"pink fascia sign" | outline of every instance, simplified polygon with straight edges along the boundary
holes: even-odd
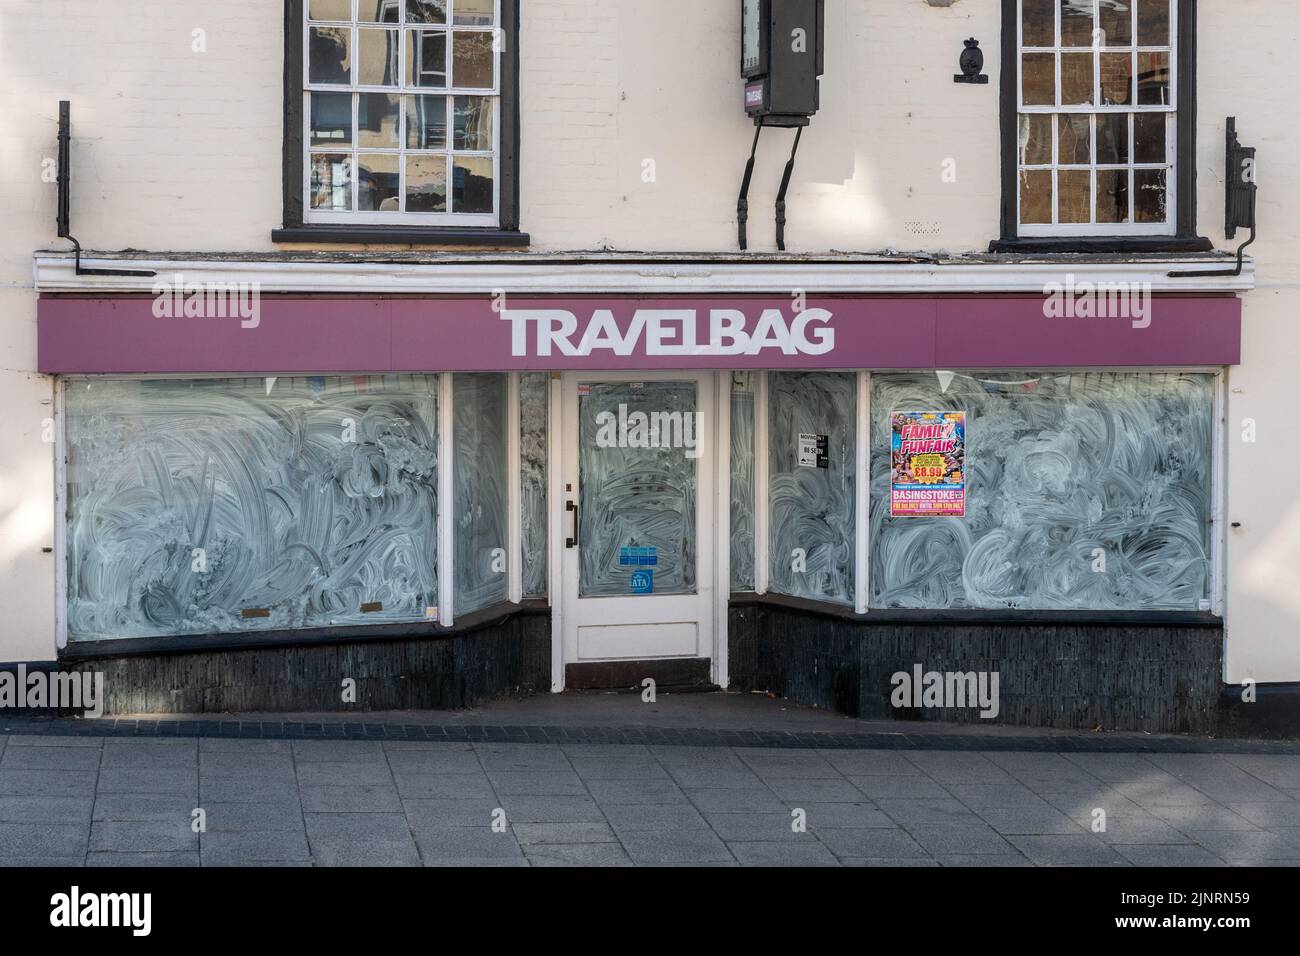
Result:
[[[159,314],[149,296],[41,297],[38,308],[38,370],[49,374],[484,371],[594,369],[888,369],[1149,366],[1192,367],[1234,365],[1240,361],[1241,302],[1233,296],[1153,297],[1141,324],[1122,318],[1053,315],[1039,296],[809,296],[806,302],[763,296],[647,297],[362,297],[266,295],[256,302],[256,317]]]

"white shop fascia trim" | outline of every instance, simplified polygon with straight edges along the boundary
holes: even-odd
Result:
[[[670,295],[744,294],[792,295],[796,289],[812,294],[900,294],[1043,293],[1048,283],[1119,283],[1147,285],[1153,293],[1204,293],[1249,291],[1255,287],[1253,261],[1248,259],[1241,275],[1169,278],[1170,271],[1223,272],[1232,260],[1201,257],[1071,262],[939,260],[922,262],[878,260],[824,261],[721,259],[715,262],[633,261],[615,258],[539,255],[510,258],[448,258],[417,262],[292,260],[247,258],[83,256],[82,268],[151,270],[157,277],[77,275],[71,255],[38,252],[34,257],[34,284],[39,293],[111,294],[152,292],[156,282],[172,283],[179,274],[186,283],[255,283],[260,293],[381,295],[534,294]]]

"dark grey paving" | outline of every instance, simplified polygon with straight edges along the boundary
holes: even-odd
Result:
[[[943,823],[939,824],[917,824],[906,827],[908,833],[921,847],[934,856],[983,854],[1014,855],[1014,848],[993,828],[983,823]]]
[[[746,749],[698,742],[681,745],[595,738],[525,742],[439,739],[256,739],[119,737],[10,736],[0,750],[0,865],[626,866],[843,865],[900,866],[1125,866],[1300,865],[1300,756],[1283,753],[1058,752],[1042,749],[928,749],[894,740],[881,750],[808,746],[807,734]],[[193,833],[194,810],[204,810],[206,831]]]
[[[517,840],[524,847],[539,845],[596,843],[614,843],[618,842],[614,832],[607,823],[585,822],[548,822],[544,823],[517,823],[512,827]]]
[[[1092,834],[1075,835],[1009,835],[1005,838],[1031,861],[1040,866],[1110,866],[1128,863],[1113,848]]]
[[[836,857],[820,843],[812,842],[792,843],[782,842],[750,842],[728,843],[728,847],[740,864],[748,866],[778,866],[793,867],[816,866],[840,866]]]
[[[201,835],[200,842],[201,859],[204,866],[242,866],[260,862],[273,863],[284,861],[311,861],[311,856],[305,833],[300,830],[250,830],[233,832],[208,832]]]
[[[523,860],[523,853],[512,831],[508,829],[497,831],[490,826],[475,827],[431,827],[416,829],[413,834],[422,858],[426,863],[431,861],[458,862],[485,860]]]
[[[1192,845],[1133,845],[1117,844],[1114,848],[1122,856],[1135,866],[1154,867],[1225,867],[1224,861],[1203,847]]]
[[[736,859],[719,837],[707,827],[700,829],[691,828],[642,830],[619,833],[621,843],[634,862],[644,865],[653,865],[673,863],[731,862]]]
[[[89,849],[93,852],[105,851],[126,852],[162,852],[199,850],[199,834],[193,831],[190,820],[186,817],[175,821],[95,821],[91,828]]]
[[[574,844],[547,844],[525,845],[523,849],[529,863],[533,866],[571,867],[575,866],[628,867],[635,865],[620,843],[578,843]]]
[[[839,858],[874,859],[933,859],[908,833],[900,829],[836,828],[823,828],[816,831],[817,839]]]

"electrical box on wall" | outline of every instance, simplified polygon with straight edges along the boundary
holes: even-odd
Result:
[[[819,77],[824,73],[824,0],[742,0],[742,51],[741,74],[745,80],[744,93],[745,109],[757,125],[792,127],[806,126],[819,107]]]

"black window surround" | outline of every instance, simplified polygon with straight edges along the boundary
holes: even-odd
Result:
[[[284,15],[285,52],[284,62],[283,226],[272,230],[273,243],[350,243],[519,247],[529,245],[529,235],[519,230],[519,152],[520,130],[519,99],[519,0],[501,0],[501,25],[507,44],[501,56],[500,115],[499,227],[426,226],[397,223],[392,225],[304,223],[303,186],[305,171],[303,133],[303,55],[302,42],[305,0],[285,0]]]
[[[1022,237],[1018,235],[1017,196],[1018,89],[1018,0],[1002,0],[1000,115],[1001,161],[1001,237],[990,243],[990,253],[1076,253],[1089,254],[1128,253],[1166,253],[1175,254],[1212,251],[1213,243],[1196,232],[1196,131],[1197,111],[1196,92],[1197,60],[1196,40],[1197,0],[1173,0],[1177,5],[1178,82],[1177,163],[1176,175],[1177,217],[1175,236],[1103,236]]]

